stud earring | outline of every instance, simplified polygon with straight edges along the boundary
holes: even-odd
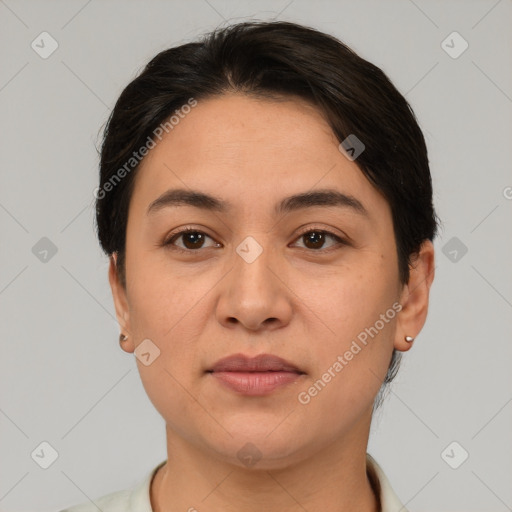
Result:
[[[128,335],[124,335],[122,332],[119,337],[119,342],[123,342],[127,340],[128,339]]]
[[[414,340],[415,338],[409,336],[405,336],[405,340],[407,343],[411,343],[415,341]]]

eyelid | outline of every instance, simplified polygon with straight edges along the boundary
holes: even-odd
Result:
[[[317,232],[321,232],[339,239],[340,240],[348,242],[350,240],[349,237],[342,233],[337,233],[332,230],[332,228],[323,227],[319,226],[314,226],[309,225],[300,230],[297,238],[305,234],[313,231]]]
[[[179,251],[191,253],[192,252],[199,252],[199,249],[203,249],[205,248],[200,248],[196,250],[190,249],[184,249],[178,246],[173,243],[173,239],[177,239],[181,236],[190,232],[198,232],[213,240],[215,239],[207,233],[204,228],[200,228],[192,226],[185,226],[172,232],[164,239],[163,246],[171,246],[175,249]],[[219,242],[214,242],[217,244]]]
[[[215,239],[203,230],[205,229],[192,226],[185,226],[173,232],[167,236],[162,244],[164,246],[172,246],[173,250],[189,253],[199,252],[203,249],[215,248],[213,247],[201,247],[195,250],[193,249],[184,249],[174,244],[172,239],[177,239],[181,236],[190,232],[198,232],[213,240]],[[337,234],[325,227],[307,225],[302,229],[299,232],[294,239],[294,243],[302,236],[311,232],[320,232],[335,239],[339,243],[336,245],[350,245],[350,239],[345,235]],[[334,246],[326,249],[305,249],[312,252],[319,252],[317,253],[327,252],[336,248],[338,246]],[[218,245],[220,242],[214,242]]]
[[[324,254],[329,252],[338,248],[342,245],[346,246],[351,245],[350,238],[345,235],[341,235],[334,232],[330,229],[323,227],[307,226],[302,230],[301,230],[295,239],[294,243],[303,236],[308,233],[313,232],[319,232],[323,234],[336,240],[337,244],[327,248],[317,249],[317,250],[305,248],[300,248],[310,252]]]

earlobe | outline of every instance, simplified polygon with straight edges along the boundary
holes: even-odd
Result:
[[[396,337],[394,347],[400,351],[408,351],[412,346],[415,339],[423,327],[427,318],[430,288],[434,278],[435,268],[434,248],[432,242],[428,240],[422,244],[419,252],[413,257],[409,268],[410,274],[408,283],[404,286],[400,302],[402,307],[397,319]]]
[[[117,269],[117,253],[111,253],[109,265],[109,273],[108,275],[110,284],[117,318],[121,332],[119,340],[121,342],[121,348],[127,352],[132,352],[136,349],[133,344],[133,338],[131,335],[130,337],[131,331],[128,302],[125,289],[120,283]]]

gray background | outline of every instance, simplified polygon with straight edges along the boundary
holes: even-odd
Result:
[[[113,304],[107,278],[107,259],[100,251],[93,229],[93,191],[97,184],[97,135],[122,89],[154,54],[165,48],[189,41],[218,25],[253,18],[304,22],[340,38],[364,57],[382,68],[412,105],[427,139],[435,192],[435,204],[444,226],[435,244],[437,263],[427,323],[405,360],[383,409],[374,418],[369,449],[385,470],[399,496],[411,511],[512,511],[512,410],[511,355],[512,282],[510,268],[512,240],[512,143],[512,1],[308,1],[298,0],[243,2],[216,0],[164,1],[30,1],[0,0],[0,72],[1,144],[0,223],[2,234],[0,272],[1,355],[0,360],[0,511],[54,511],[137,483],[152,467],[166,458],[164,423],[145,394],[132,356],[120,350]],[[470,44],[458,58],[451,57],[440,44],[455,30]],[[46,30],[60,46],[45,60],[30,46]],[[46,440],[59,454],[54,463],[44,470],[31,455]],[[52,241],[58,252],[43,257],[44,237]],[[470,457],[455,470],[446,463],[460,464],[463,448]],[[461,41],[448,39],[453,52],[461,49]],[[455,440],[462,448],[444,449]]]

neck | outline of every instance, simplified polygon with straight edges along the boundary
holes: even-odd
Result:
[[[291,512],[309,510],[321,510],[325,512],[355,511],[362,512],[379,512],[380,508],[376,483],[371,472],[367,472],[366,451],[369,429],[369,423],[364,436],[360,431],[325,446],[319,451],[292,464],[269,470],[243,467],[224,461],[195,447],[166,427],[168,454],[167,462],[159,469],[152,482],[150,493],[153,512],[159,512],[180,510],[194,512],[234,511],[255,512]]]

